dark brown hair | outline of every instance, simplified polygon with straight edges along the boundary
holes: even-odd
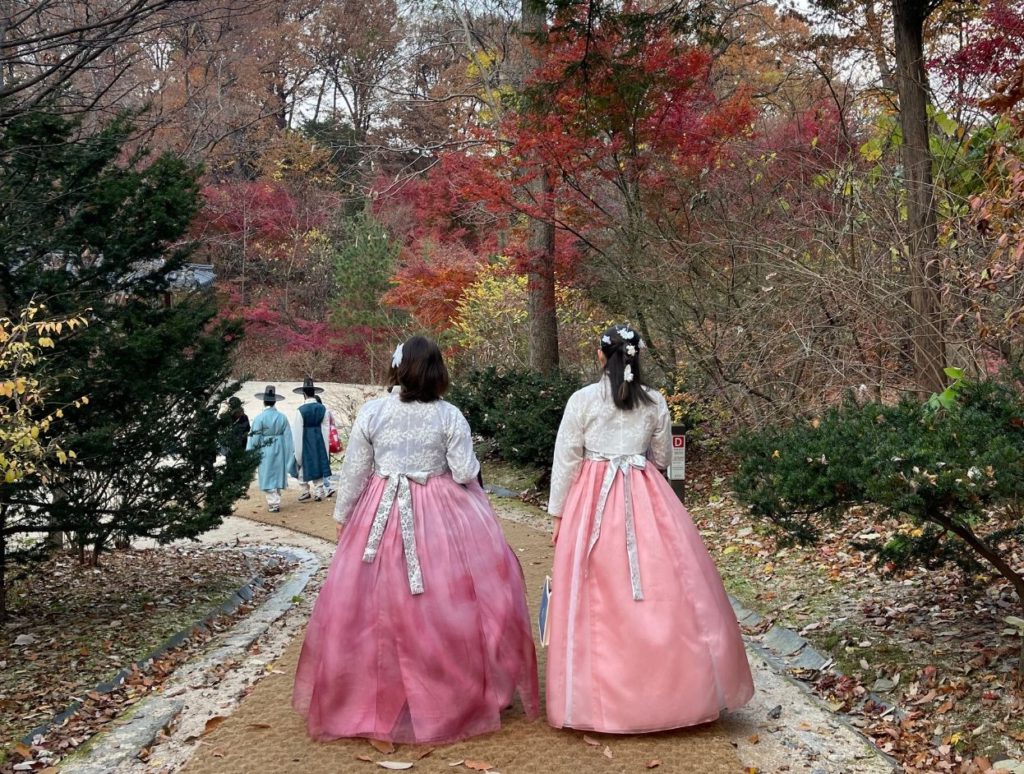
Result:
[[[415,336],[403,343],[402,360],[397,369],[393,369],[393,380],[401,388],[400,399],[405,402],[430,402],[440,399],[449,388],[449,375],[440,350],[436,343],[422,336]]]
[[[609,327],[601,337],[601,349],[607,361],[603,371],[609,376],[612,398],[617,408],[630,411],[643,403],[653,403],[651,397],[646,393],[642,379],[640,363],[641,336],[626,324]],[[633,378],[630,382],[625,379],[625,368],[629,367]]]

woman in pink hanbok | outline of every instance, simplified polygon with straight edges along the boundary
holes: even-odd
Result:
[[[473,451],[470,429],[460,410],[440,399],[449,382],[439,347],[423,337],[414,337],[396,349],[392,372],[397,384],[386,397],[369,401],[359,411],[350,433],[334,513],[340,542],[308,625],[293,690],[293,707],[306,716],[309,735],[319,741],[350,736],[411,743],[449,742],[499,729],[501,711],[513,704],[517,691],[527,716],[539,714],[536,659],[520,566],[478,481],[479,463]]]
[[[549,617],[550,646],[547,675],[547,715],[551,725],[611,733],[640,733],[683,727],[714,720],[723,710],[741,707],[752,697],[753,685],[740,632],[721,579],[690,517],[660,471],[667,466],[671,451],[671,420],[664,397],[641,383],[640,363],[641,337],[629,326],[615,326],[602,335],[599,356],[603,371],[601,380],[576,392],[567,403],[555,447],[549,510],[554,519],[555,556]]]

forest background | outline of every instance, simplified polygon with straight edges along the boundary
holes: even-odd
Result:
[[[807,0],[547,0],[0,0],[0,620],[26,616],[24,582],[65,535],[86,564],[139,536],[169,542],[219,525],[251,483],[256,454],[231,449],[230,415],[222,409],[242,378],[380,383],[396,343],[414,331],[438,338],[455,372],[455,401],[502,459],[538,475],[517,488],[543,500],[543,472],[567,393],[595,374],[596,338],[608,323],[630,321],[645,339],[644,377],[663,392],[698,452],[686,499],[736,597],[806,634],[841,663],[845,677],[821,674],[817,688],[844,712],[859,707],[879,745],[916,771],[969,770],[969,754],[1024,756],[1024,518],[1024,404],[1020,382],[1024,309],[1024,12],[1006,0]],[[184,293],[193,277],[184,263],[213,265],[213,293]],[[889,716],[867,691],[900,694],[907,714]],[[823,543],[816,549],[790,549],[790,540]]]
[[[851,389],[876,399],[942,390],[947,365],[977,377],[1020,365],[1021,263],[1023,253],[1020,109],[1024,19],[1012,4],[857,0],[798,6],[772,2],[557,3],[544,9],[514,1],[408,3],[391,0],[195,0],[90,0],[12,5],[2,42],[19,60],[2,85],[6,117],[47,103],[81,115],[80,132],[96,132],[118,114],[133,113],[137,144],[202,165],[202,205],[186,238],[198,246],[190,260],[214,264],[217,291],[246,322],[235,370],[269,381],[309,372],[319,379],[379,382],[394,342],[414,330],[438,336],[459,370],[492,366],[591,374],[594,334],[610,321],[629,320],[640,328],[649,349],[649,380],[669,391],[678,410],[758,421],[817,410]],[[913,88],[915,44],[924,54],[917,93]],[[925,146],[907,121],[920,108]]]

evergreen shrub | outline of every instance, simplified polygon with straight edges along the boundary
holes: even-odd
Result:
[[[453,385],[447,399],[462,410],[475,434],[493,440],[499,457],[509,462],[533,465],[550,470],[555,441],[566,401],[581,385],[577,377],[564,374],[547,375],[527,370],[501,370],[492,367],[472,372]]]
[[[1008,579],[1024,602],[1024,578],[1011,566],[998,544],[1007,532],[993,529],[1001,511],[1024,495],[1024,400],[1015,389],[995,381],[964,383],[954,368],[948,370],[957,380],[952,387],[923,404],[908,398],[895,405],[857,404],[852,398],[818,418],[742,435],[732,445],[740,460],[732,485],[738,498],[749,505],[753,514],[774,524],[783,533],[800,542],[815,542],[823,526],[837,524],[852,505],[876,505],[885,515],[906,521],[905,528],[884,548],[900,559],[947,557],[964,551],[987,562]],[[1014,522],[1009,531],[1021,531],[1022,524]]]

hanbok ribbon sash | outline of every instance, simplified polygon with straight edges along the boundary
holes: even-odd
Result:
[[[410,485],[410,480],[420,485],[425,485],[430,477],[439,473],[433,472],[388,472],[376,471],[378,475],[388,480],[372,523],[363,556],[363,562],[371,563],[375,560],[389,517],[397,499],[404,554],[410,591],[414,595],[422,594],[424,590],[421,568],[417,552]]]
[[[586,558],[589,564],[590,555],[600,536],[601,528],[608,497],[615,478],[621,471],[623,479],[626,545],[633,599],[639,601],[644,599],[641,582],[634,514],[630,471],[631,467],[642,470],[647,466],[647,458],[641,454],[609,456],[587,451],[586,459],[608,462],[601,488],[593,520]]]

